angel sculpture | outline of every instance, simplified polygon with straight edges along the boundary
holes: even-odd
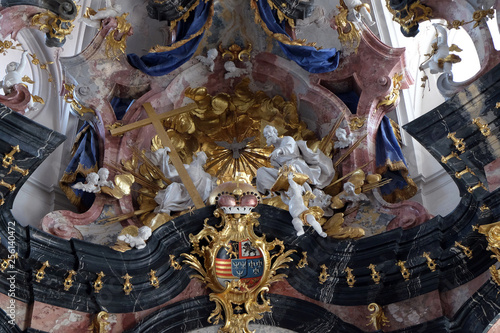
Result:
[[[122,9],[120,5],[112,5],[110,0],[106,0],[106,7],[98,10],[98,12],[88,17],[82,17],[81,20],[87,25],[94,28],[99,29],[101,25],[101,20],[110,17],[116,17],[121,15]]]
[[[304,224],[312,226],[317,233],[322,237],[326,237],[327,235],[323,230],[321,226],[317,220],[323,215],[323,211],[321,209],[315,210],[309,209],[304,203],[303,197],[304,187],[294,181],[294,173],[290,172],[289,171],[288,176],[289,189],[281,195],[283,202],[288,205],[290,214],[292,217],[292,223],[297,233],[298,237],[304,234],[303,228]]]
[[[133,248],[141,249],[145,247],[146,246],[146,242],[145,241],[149,239],[152,233],[152,229],[148,226],[144,226],[138,229],[138,234],[137,236],[133,236],[129,234],[122,235],[118,236],[118,240],[124,241],[124,242],[128,244]]]
[[[334,197],[333,196],[332,201],[331,208],[336,209],[340,209],[344,207],[346,202],[357,203],[364,201],[369,201],[368,197],[365,194],[361,193],[361,185],[357,186],[353,183],[347,180],[343,187],[343,191]]]
[[[435,74],[443,72],[449,76],[452,76],[452,64],[456,63],[461,61],[460,57],[454,54],[450,54],[450,51],[462,51],[454,44],[448,47],[447,36],[447,30],[442,26],[438,24],[434,23],[433,25],[437,31],[437,35],[433,42],[432,47],[433,49],[430,55],[430,58],[423,62],[420,66],[420,70],[425,70],[423,69],[429,68],[431,74]]]
[[[376,23],[373,21],[370,12],[369,5],[364,3],[359,0],[341,0],[345,5],[345,6],[349,11],[349,20],[352,21],[353,17],[357,21],[361,21],[362,18],[367,24],[371,26]]]
[[[73,185],[72,188],[75,189],[90,193],[101,193],[101,186],[105,187],[104,186],[112,188],[114,187],[113,181],[108,181],[107,179],[109,175],[109,170],[105,168],[100,168],[97,173],[93,172],[89,173],[86,177],[86,183],[79,182]]]
[[[335,141],[334,148],[345,148],[351,145],[354,139],[352,134],[351,132],[348,136],[346,130],[342,128],[338,128],[335,133],[337,140]]]
[[[217,49],[213,48],[207,51],[207,56],[197,56],[196,59],[206,66],[207,66],[210,72],[213,72],[214,70],[215,63],[214,61],[217,57],[218,53]]]
[[[249,74],[249,72],[247,68],[238,68],[233,61],[229,61],[225,62],[224,67],[227,71],[224,77],[226,79],[239,77],[245,74]]]
[[[113,181],[109,180],[108,181],[109,174],[109,170],[106,168],[100,168],[97,173],[99,176],[98,185],[102,187],[104,186],[109,187],[113,190],[114,186]]]
[[[28,51],[24,51],[22,54],[21,59],[19,63],[15,62],[11,62],[6,66],[5,70],[6,74],[3,79],[0,83],[0,87],[2,87],[5,95],[11,94],[14,85],[22,83],[22,74],[26,66],[27,62],[27,55]]]

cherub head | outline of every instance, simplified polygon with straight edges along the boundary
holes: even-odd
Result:
[[[98,175],[100,180],[104,181],[108,179],[109,175],[109,170],[106,168],[100,168],[98,171]]]
[[[99,175],[93,171],[86,176],[86,180],[87,184],[92,184],[96,185],[97,184],[99,179]]]
[[[13,72],[17,70],[19,66],[19,63],[15,62],[10,62],[6,67],[5,71],[7,72],[5,73]]]

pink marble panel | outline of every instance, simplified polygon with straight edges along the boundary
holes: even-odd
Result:
[[[22,330],[25,330],[29,321],[27,317],[28,304],[22,302],[9,297],[6,295],[0,293],[0,308],[7,314],[9,318],[13,319],[15,324]]]
[[[87,313],[77,311],[63,308],[35,301],[33,305],[31,324],[32,328],[44,331],[55,333],[82,332],[86,332],[91,323],[91,315]]]
[[[500,158],[498,158],[485,166],[485,172],[488,184],[488,188],[491,193],[493,191],[500,187]]]

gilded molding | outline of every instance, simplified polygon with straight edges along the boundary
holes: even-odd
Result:
[[[385,315],[381,306],[376,303],[370,303],[368,306],[368,310],[373,313],[366,317],[371,320],[369,322],[366,326],[368,326],[372,325],[375,330],[380,330],[385,326],[390,326],[389,321]]]
[[[461,242],[455,241],[454,245],[456,248],[460,248],[469,259],[471,259],[473,258],[473,254],[471,250],[467,247],[461,244]]]

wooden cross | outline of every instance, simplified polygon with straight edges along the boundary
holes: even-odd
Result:
[[[192,103],[177,109],[167,112],[161,114],[157,114],[149,102],[142,104],[149,117],[136,122],[112,129],[110,131],[113,136],[120,135],[126,132],[151,124],[153,125],[163,145],[167,147],[171,150],[169,154],[170,158],[190,196],[194,204],[197,209],[205,207],[203,200],[200,195],[179,156],[170,138],[164,128],[162,122],[162,120],[179,114],[193,110],[198,106],[194,103]]]

